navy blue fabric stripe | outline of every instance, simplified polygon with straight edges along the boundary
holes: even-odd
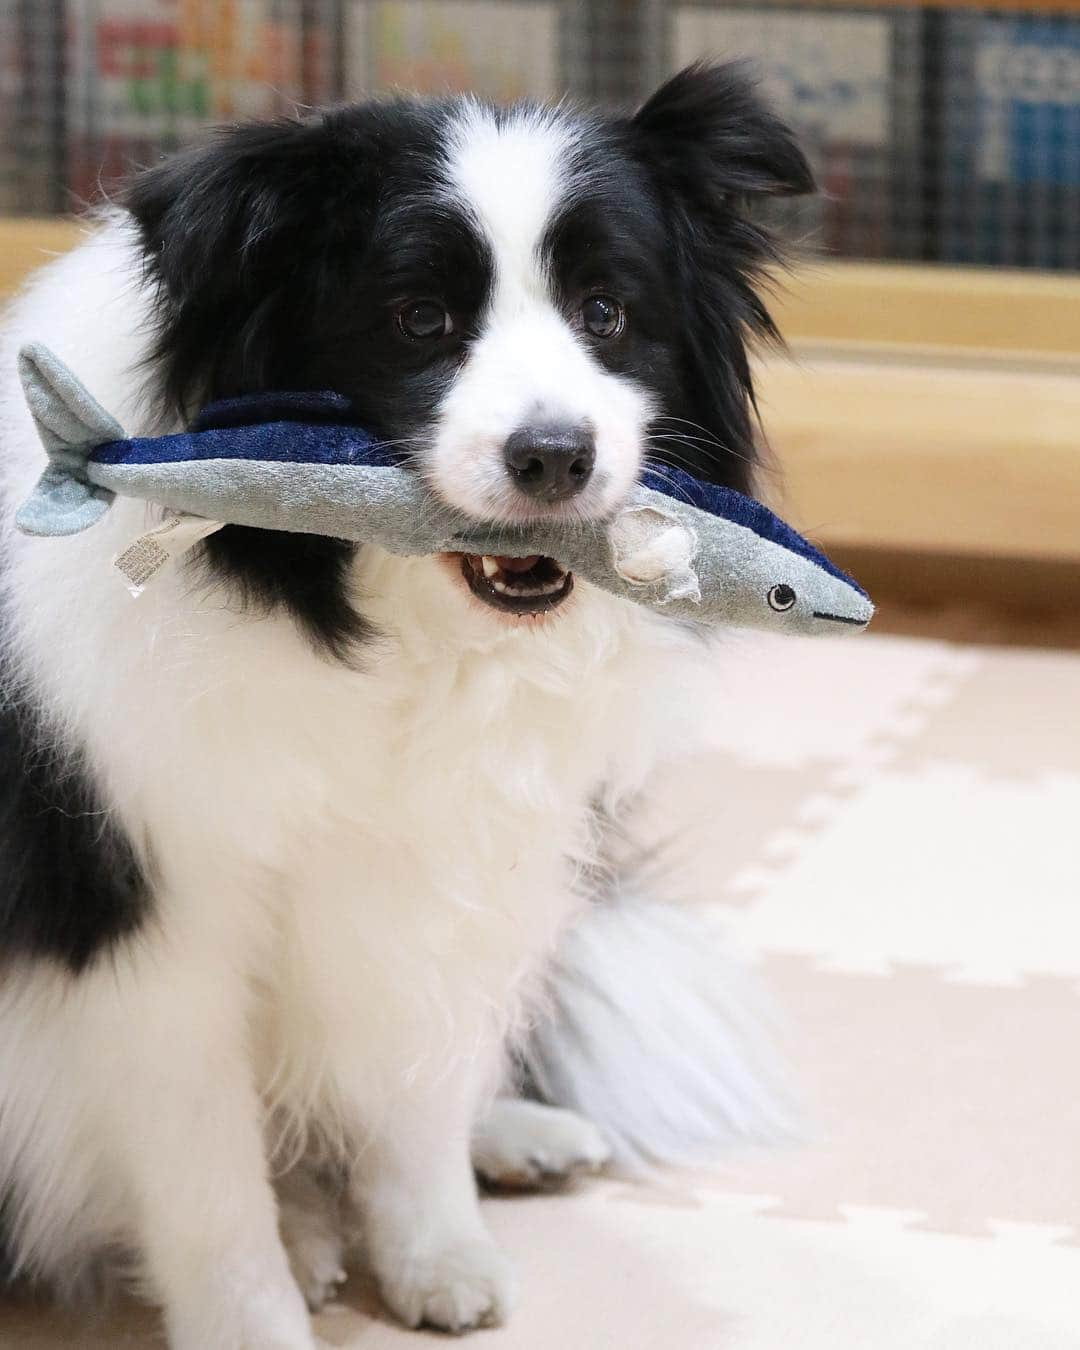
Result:
[[[744,526],[759,536],[809,560],[865,597],[867,592],[801,535],[762,504],[731,489],[702,481],[676,467],[666,467],[661,471],[646,468],[641,478],[642,485],[679,501],[685,502],[711,514]]]
[[[113,442],[97,447],[89,457],[93,462],[108,465],[163,464],[225,459],[293,463],[394,466],[402,464],[407,457],[381,443],[362,429],[352,426],[280,421],[251,426],[238,426],[150,438],[136,438]]]
[[[195,418],[187,430],[195,432],[227,427],[248,426],[283,421],[322,423],[357,424],[357,409],[350,398],[332,391],[288,391],[250,395],[219,400],[206,406]]]
[[[396,467],[406,462],[408,456],[383,444],[358,426],[342,424],[279,420],[245,425],[226,425],[161,437],[120,440],[97,447],[88,458],[102,465],[146,465],[222,460],[238,460],[307,464]],[[704,482],[676,467],[666,467],[661,471],[647,469],[640,480],[644,486],[721,518],[732,521],[814,563],[865,597],[866,592],[810,543],[763,505],[733,490]],[[238,413],[248,416],[273,406],[281,413],[283,397],[291,400],[290,411],[304,410],[337,413],[347,401],[331,403],[326,395],[266,396],[265,401],[245,398],[210,407],[208,413],[225,421]]]

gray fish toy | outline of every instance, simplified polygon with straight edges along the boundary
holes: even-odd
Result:
[[[184,433],[127,439],[122,429],[48,348],[36,343],[23,347],[19,359],[23,388],[49,460],[41,478],[15,519],[20,530],[31,535],[58,536],[81,532],[104,516],[116,494],[136,498],[212,521],[374,543],[398,555],[457,553],[473,558],[554,558],[564,568],[619,597],[698,624],[739,626],[794,633],[836,632],[865,628],[874,607],[861,588],[773,512],[738,492],[701,481],[678,469],[648,470],[610,518],[585,524],[554,522],[512,528],[471,520],[438,500],[401,456],[352,423],[350,401],[333,393],[272,394],[229,400],[209,406]]]

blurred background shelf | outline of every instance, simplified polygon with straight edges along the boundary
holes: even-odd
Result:
[[[271,114],[396,86],[431,91],[470,88],[497,98],[573,96],[631,105],[668,73],[692,60],[740,56],[754,61],[768,96],[799,132],[824,190],[817,199],[778,206],[773,215],[790,238],[829,256],[1070,270],[1080,266],[1080,0],[984,0],[980,3],[853,3],[843,0],[286,0],[0,0],[0,213],[61,213],[101,196],[124,172],[192,138],[209,122]]]

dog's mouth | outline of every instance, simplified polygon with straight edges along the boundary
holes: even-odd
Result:
[[[550,557],[535,555],[519,558],[489,555],[463,554],[461,558],[461,571],[472,593],[489,606],[504,613],[515,615],[531,615],[547,613],[558,607],[573,590],[573,573]]]

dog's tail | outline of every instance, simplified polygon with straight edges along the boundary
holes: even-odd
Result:
[[[529,1085],[545,1101],[581,1112],[606,1130],[621,1168],[638,1173],[658,1164],[691,1166],[710,1160],[737,1145],[776,1143],[801,1138],[804,1128],[791,1072],[778,1048],[778,1021],[758,974],[727,953],[717,929],[693,910],[648,899],[631,877],[593,904],[564,937],[551,976],[549,1016],[533,1030],[523,1052]]]
[[[19,353],[19,372],[26,400],[49,461],[40,481],[16,514],[16,524],[23,532],[36,535],[61,535],[77,533],[97,521],[109,507],[114,493],[90,482],[87,476],[87,458],[96,447],[125,437],[123,429],[98,403],[60,360],[42,343],[26,344]]]

